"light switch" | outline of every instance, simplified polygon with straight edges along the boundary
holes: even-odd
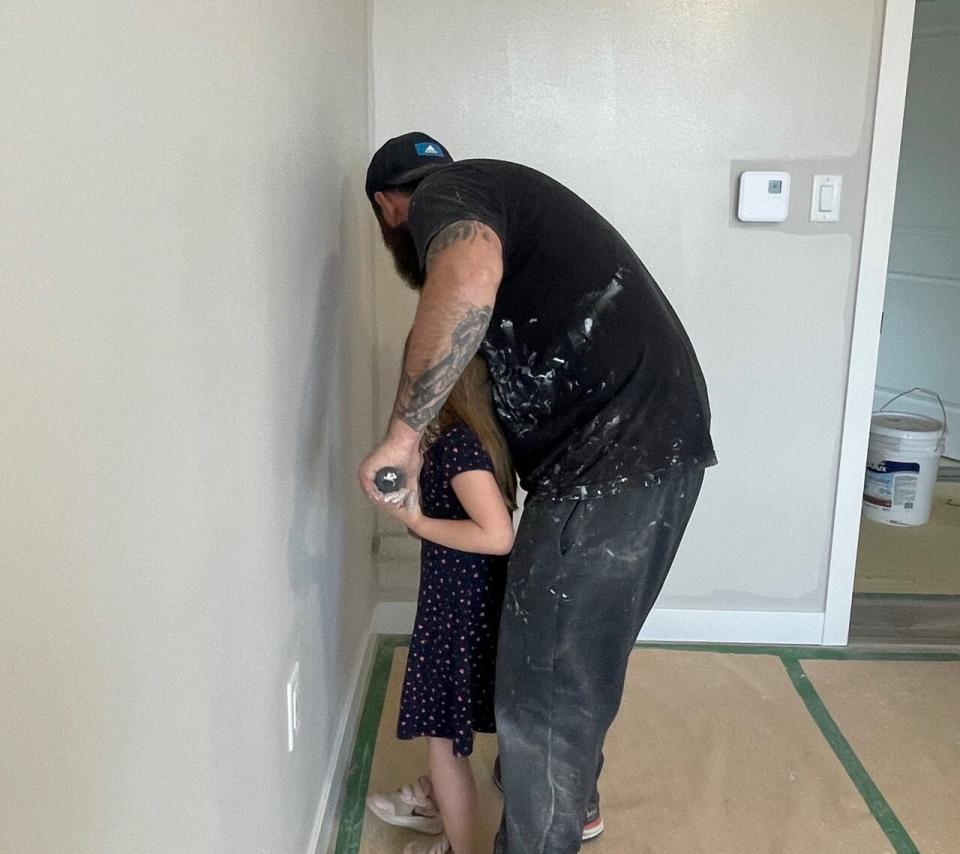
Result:
[[[834,187],[830,185],[824,185],[820,187],[819,212],[823,213],[827,213],[832,210],[834,197]]]
[[[835,222],[839,220],[839,215],[841,198],[842,176],[836,175],[814,175],[811,205],[810,220],[814,222]]]

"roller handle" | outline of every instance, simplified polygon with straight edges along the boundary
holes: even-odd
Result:
[[[395,467],[384,467],[377,471],[374,478],[374,482],[378,489],[384,495],[400,491],[405,487],[405,477],[403,472],[399,469]]]

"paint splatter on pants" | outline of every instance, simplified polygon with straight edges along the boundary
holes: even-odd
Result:
[[[699,494],[704,474],[701,468],[673,473],[661,481],[603,498],[556,502],[535,500],[526,505],[509,567],[497,662],[496,712],[504,791],[504,816],[495,846],[495,854],[574,854],[580,850],[585,811],[598,800],[596,785],[604,738],[619,708],[629,656],[639,632],[662,587]]]

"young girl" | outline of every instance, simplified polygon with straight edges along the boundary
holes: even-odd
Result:
[[[506,558],[513,544],[512,512],[515,508],[515,478],[504,439],[494,416],[486,366],[478,356],[468,365],[424,439],[424,457],[420,480],[420,508],[385,508],[422,541],[419,600],[401,698],[398,738],[428,737],[430,775],[389,795],[371,795],[367,802],[371,810],[386,822],[444,836],[407,845],[404,854],[474,854],[476,795],[468,758],[473,749],[473,732],[494,732],[494,672],[498,628],[505,584]]]

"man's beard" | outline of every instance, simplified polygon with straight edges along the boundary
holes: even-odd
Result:
[[[384,242],[393,256],[395,267],[401,278],[417,291],[423,287],[425,280],[425,274],[422,270],[416,247],[409,229],[405,225],[391,227],[381,222],[381,230]]]

